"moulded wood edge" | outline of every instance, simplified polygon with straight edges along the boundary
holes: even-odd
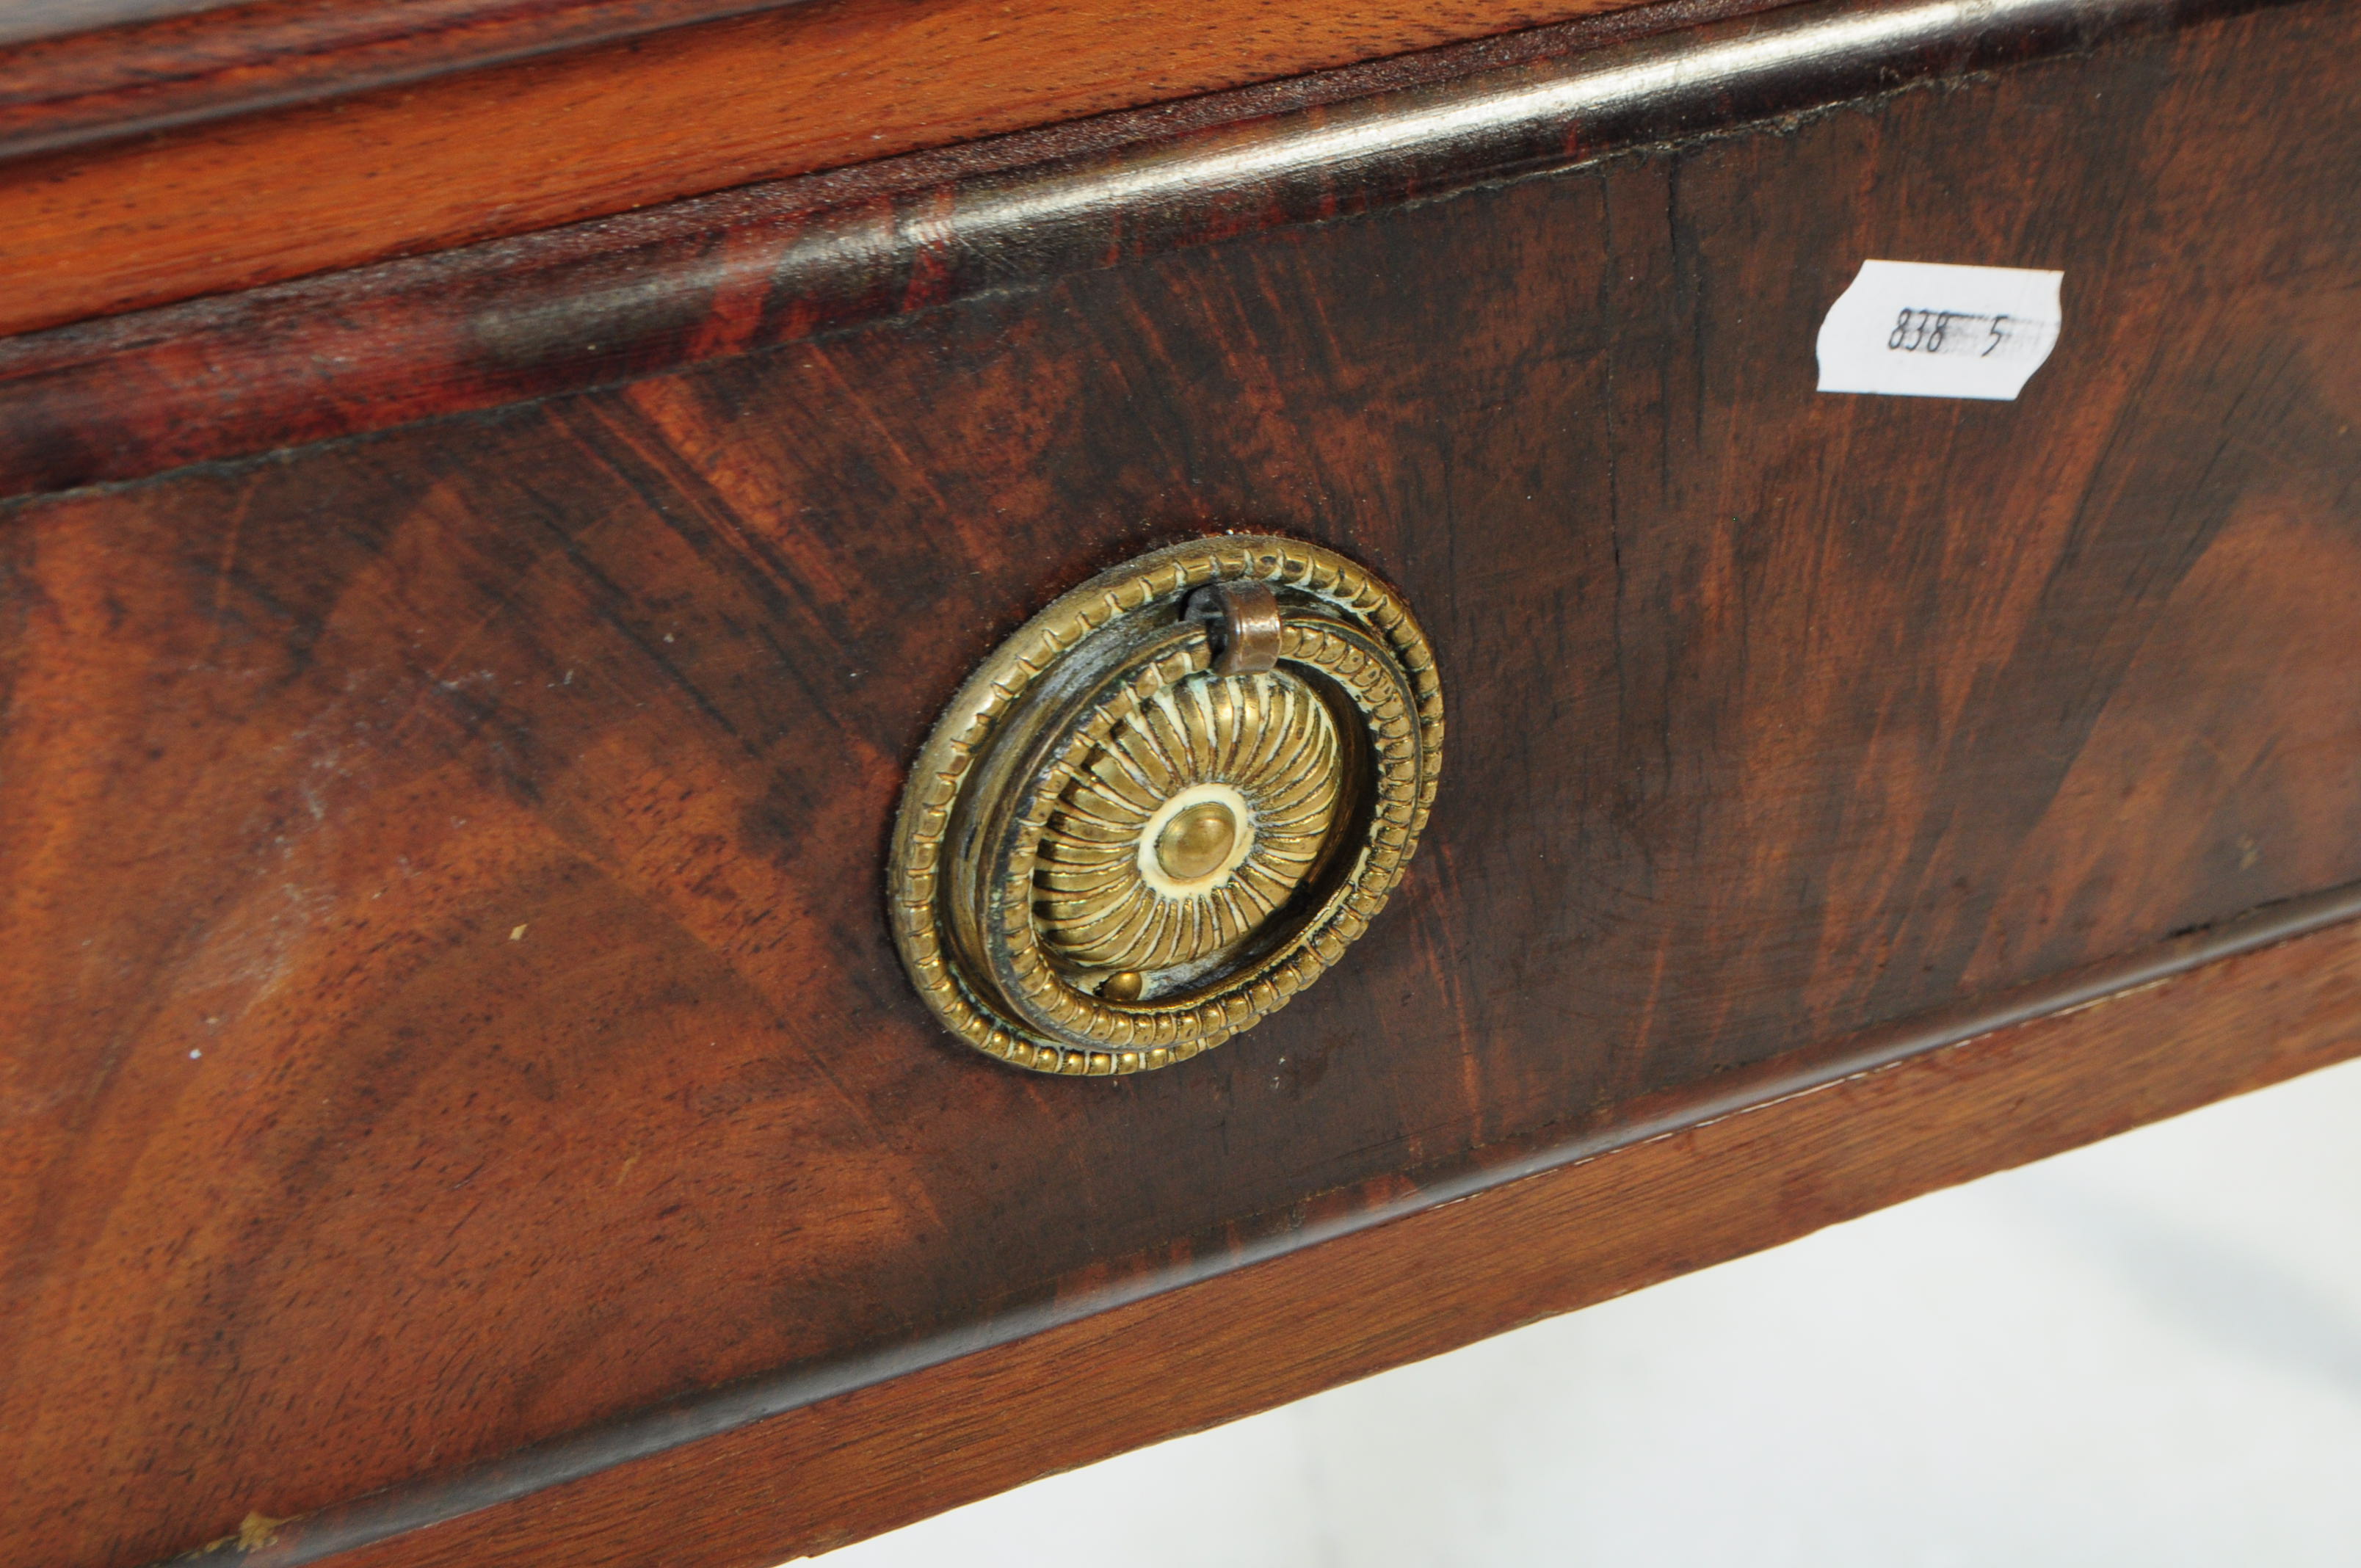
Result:
[[[739,186],[1438,48],[1630,8],[1644,0],[1462,0],[1448,8],[1370,16],[1332,0],[1244,0],[1111,5],[1093,0],[804,0],[793,5],[677,2],[678,16],[640,29],[577,23],[557,38],[487,26],[478,62],[418,41],[358,36],[337,59],[233,61],[177,84],[134,82],[0,114],[0,251],[12,284],[0,304],[0,333],[26,331],[520,234]]]
[[[0,46],[13,67],[0,86],[0,159],[29,156],[591,47],[675,27],[802,3],[798,0],[348,0],[329,8],[310,0],[247,0],[244,4],[166,5],[91,16],[31,13],[0,18]]]
[[[2111,966],[2046,988],[2047,1012],[2030,992],[1985,1008],[1998,1025],[1964,1035],[1942,1022],[1868,1038],[1847,1057],[1822,1050],[1790,1074],[1752,1074],[1751,1099],[1695,1096],[1686,1118],[1648,1124],[1642,1136],[1351,1233],[730,1430],[435,1521],[430,1487],[418,1489],[415,1527],[348,1546],[333,1513],[287,1524],[269,1543],[205,1559],[276,1565],[327,1561],[355,1568],[434,1568],[500,1559],[582,1565],[662,1563],[675,1568],[752,1568],[838,1547],[1057,1472],[1227,1420],[1783,1242],[1926,1192],[2042,1157],[2361,1054],[2361,924],[2351,890],[2341,890]]]
[[[1510,175],[1524,175],[2067,51],[2122,34],[2225,17],[2280,0],[2010,0],[1971,19],[1938,0],[1822,0],[1753,17],[1767,0],[1675,0],[1581,23],[1092,121],[773,183],[509,239],[0,340],[0,499],[110,482],[655,375],[703,359],[759,351],[856,323],[1276,226],[1324,222]],[[1676,82],[1633,96],[1631,69],[1660,67],[1676,54],[1685,69]],[[1384,129],[1340,154],[1333,134],[1344,120]],[[10,199],[0,170],[0,221]]]

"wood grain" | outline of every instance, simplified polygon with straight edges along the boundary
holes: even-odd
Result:
[[[0,510],[0,1116],[1,1530],[27,1561],[118,1568],[383,1488],[469,1486],[569,1433],[726,1429],[777,1392],[889,1382],[912,1347],[984,1342],[1388,1215],[1730,1075],[2361,879],[2361,540],[2353,187],[2349,5],[2289,5],[1542,175],[965,292],[939,305],[622,382]],[[934,1031],[886,939],[879,867],[902,769],[972,664],[1058,590],[1141,548],[1230,525],[1304,535],[1361,558],[1404,591],[1437,644],[1454,720],[1443,798],[1402,893],[1312,995],[1186,1070],[1083,1084],[1006,1073]],[[2063,269],[2070,336],[2013,405],[1815,394],[1811,336],[1864,256],[1917,256]],[[1627,1234],[1668,1222],[1686,1190],[1639,1186]],[[1777,1188],[1727,1198],[1780,1234]]]
[[[0,159],[12,158],[486,67],[777,6],[779,0],[349,0],[326,7],[308,0],[253,0],[247,4],[191,4],[95,7],[44,5],[0,18],[0,45],[11,45],[0,87]]]
[[[1972,73],[2187,16],[2190,5],[2014,0],[1969,30],[1946,4],[1822,5],[1635,39],[1626,36],[1698,11],[1655,10],[1429,60],[1415,71],[1398,62],[994,143],[895,159],[447,254],[0,342],[0,495],[137,477],[160,469],[591,386],[786,343],[960,298],[1283,225],[1378,210],[1503,177],[1581,166],[1620,149],[1807,111],[1907,81],[1928,91]]]
[[[2045,1157],[2361,1054],[2361,927],[2346,924],[2087,1004],[1787,1092],[1758,1076],[1752,1105],[1664,1108],[1685,1123],[1472,1197],[560,1485],[364,1545],[348,1517],[289,1521],[267,1549],[226,1554],[226,1561],[264,1568],[327,1561],[345,1568],[449,1568],[523,1559],[592,1568],[756,1568],[834,1549],[1056,1472],[1216,1424],[1758,1250],[1928,1191]]]
[[[808,0],[794,5],[261,115],[0,164],[0,334],[533,230],[697,193],[1620,9],[1631,0],[1462,0],[1380,9],[1332,0]]]

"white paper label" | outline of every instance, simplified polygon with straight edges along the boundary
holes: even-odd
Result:
[[[1828,311],[1817,340],[1819,391],[2014,400],[2056,344],[2062,320],[2059,271],[1871,259]]]

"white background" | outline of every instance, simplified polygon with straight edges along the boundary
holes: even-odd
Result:
[[[1247,1420],[1040,1483],[826,1557],[826,1568],[1487,1568],[1543,1564],[1852,1568],[2361,1565],[2361,1062],[2023,1169],[1918,1201],[1784,1246]]]

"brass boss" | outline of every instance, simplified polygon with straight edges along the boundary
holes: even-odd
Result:
[[[1441,698],[1429,644],[1397,595],[1361,568],[1324,548],[1277,537],[1225,536],[1161,549],[1106,572],[1056,601],[984,661],[936,724],[906,784],[893,839],[888,887],[896,941],[911,978],[950,1032],[987,1053],[1037,1071],[1114,1074],[1170,1066],[1248,1028],[1317,978],[1365,928],[1401,874],[1433,800],[1444,731]]]
[[[1176,883],[1194,882],[1212,876],[1226,864],[1230,850],[1238,839],[1237,816],[1224,804],[1211,801],[1191,806],[1175,816],[1155,840],[1154,852],[1159,869]]]

